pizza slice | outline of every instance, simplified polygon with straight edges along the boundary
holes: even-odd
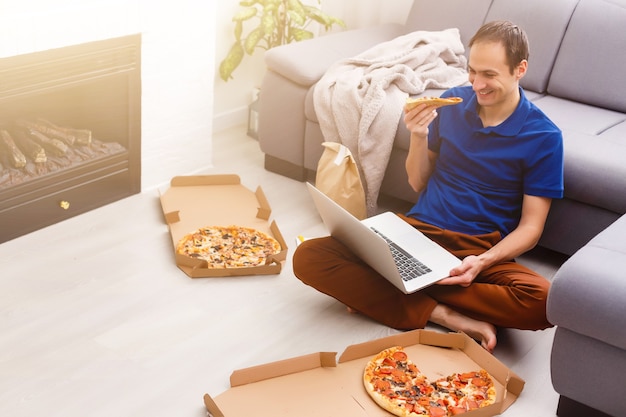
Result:
[[[364,385],[368,393],[376,403],[384,409],[400,417],[412,415],[427,415],[429,402],[428,397],[432,389],[428,384],[426,379],[419,370],[408,358],[402,347],[396,346],[382,351],[369,361],[365,369],[363,376]],[[425,401],[418,401],[421,396]]]
[[[477,371],[453,374],[433,382],[434,392],[434,397],[446,404],[449,415],[455,415],[480,408],[495,402],[496,392],[493,380],[485,370],[482,369]]]
[[[405,110],[409,111],[416,107],[417,105],[421,104],[425,104],[429,106],[443,107],[444,106],[454,105],[462,102],[464,100],[459,97],[448,97],[444,98],[440,97],[416,97],[418,98],[407,97],[405,105]]]

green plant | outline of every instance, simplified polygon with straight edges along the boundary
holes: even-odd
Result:
[[[252,55],[257,48],[267,50],[273,47],[297,41],[313,38],[315,34],[306,28],[312,22],[317,22],[327,31],[335,25],[345,27],[344,22],[340,19],[332,17],[321,11],[320,7],[308,5],[299,0],[244,0],[239,3],[243,8],[232,19],[235,24],[234,31],[235,41],[225,58],[221,61],[219,69],[220,77],[225,81],[231,80],[233,71],[239,66],[243,59],[245,54]],[[244,22],[252,22],[255,21],[259,24],[251,30],[244,36]],[[317,5],[321,5],[320,0],[316,0]]]

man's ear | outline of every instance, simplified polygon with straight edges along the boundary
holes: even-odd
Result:
[[[516,72],[516,76],[517,80],[519,80],[524,77],[526,73],[528,65],[528,61],[524,59],[518,65],[515,72]]]

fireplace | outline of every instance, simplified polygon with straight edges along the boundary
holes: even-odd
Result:
[[[0,59],[0,243],[139,192],[141,176],[141,35],[137,34]]]

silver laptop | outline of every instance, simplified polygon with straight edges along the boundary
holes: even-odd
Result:
[[[445,249],[434,242],[392,212],[385,212],[363,220],[359,220],[311,184],[306,184],[320,215],[331,235],[349,248],[358,256],[403,292],[408,294],[433,284],[448,276],[451,269],[460,265],[461,261]]]

